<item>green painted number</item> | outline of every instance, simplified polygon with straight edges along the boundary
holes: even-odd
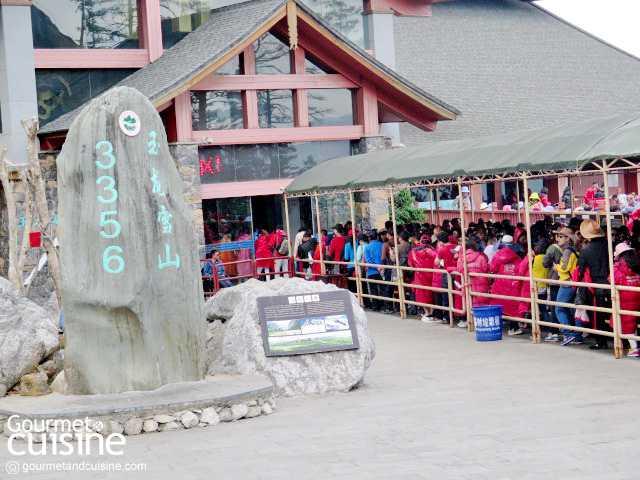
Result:
[[[103,255],[103,267],[108,273],[117,274],[123,271],[125,264],[124,260],[118,255],[109,255],[110,250],[114,250],[119,253],[123,253],[123,249],[118,246],[110,246],[105,249]],[[117,261],[118,266],[115,270],[111,269],[109,265],[111,261]]]
[[[113,188],[115,185],[115,181],[112,177],[108,176],[102,176],[97,179],[96,184],[102,184],[103,180],[107,180],[108,186],[103,188],[107,191],[112,192],[112,197],[106,201],[101,195],[97,197],[100,202],[106,204],[113,203],[118,197],[118,191]]]
[[[115,163],[115,158],[112,153],[113,149],[111,142],[105,141],[101,141],[96,144],[96,150],[100,150],[100,146],[106,145],[107,147],[106,151],[101,152],[102,155],[107,157],[111,161],[106,165],[102,164],[99,160],[94,161],[98,167],[102,169],[107,169],[113,167]]]
[[[113,219],[107,219],[106,216],[109,215],[117,215],[117,211],[106,211],[101,213],[100,222],[100,227],[105,227],[109,224],[113,224],[114,234],[108,234],[103,231],[100,232],[100,235],[104,237],[109,239],[117,237],[121,231],[121,225],[117,220]]]

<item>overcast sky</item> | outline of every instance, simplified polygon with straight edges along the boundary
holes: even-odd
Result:
[[[640,0],[540,0],[535,3],[587,31],[635,55],[640,57],[640,29],[637,25],[640,21]]]

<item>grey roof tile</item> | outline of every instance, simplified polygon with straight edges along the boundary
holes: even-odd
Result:
[[[396,65],[399,73],[436,96],[446,99],[462,110],[463,115],[454,122],[440,122],[434,132],[424,132],[406,124],[401,125],[401,142],[408,146],[436,141],[468,138],[564,123],[640,110],[640,92],[637,81],[640,76],[640,60],[598,39],[533,5],[516,0],[461,0],[434,4],[431,18],[395,17]]]

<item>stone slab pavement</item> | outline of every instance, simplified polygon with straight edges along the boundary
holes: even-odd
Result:
[[[610,352],[592,352],[587,349],[546,344],[534,345],[526,338],[507,338],[500,342],[479,343],[468,331],[369,313],[370,327],[377,345],[377,354],[366,378],[366,386],[349,393],[330,396],[279,400],[275,414],[206,428],[128,437],[122,457],[39,456],[14,458],[8,451],[4,438],[0,447],[0,478],[28,478],[172,479],[411,479],[636,479],[640,457],[640,417],[637,406],[640,395],[640,362],[636,359],[615,360]],[[57,473],[39,472],[10,476],[5,473],[5,464],[9,461],[23,462],[98,461],[115,463],[146,462],[146,472]]]

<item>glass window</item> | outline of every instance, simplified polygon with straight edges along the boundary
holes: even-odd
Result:
[[[364,48],[364,32],[363,9],[363,0],[303,0],[303,2],[316,12],[320,17],[343,35],[362,48]]]
[[[256,68],[256,73],[260,75],[265,74],[291,74],[291,63],[289,46],[281,41],[272,34],[268,33],[254,43]]]
[[[260,128],[270,128],[293,127],[294,123],[293,90],[257,90],[259,123]]]
[[[210,18],[211,4],[211,0],[160,0],[161,25],[163,42],[163,48],[167,49],[174,45],[205,22]]]
[[[45,124],[72,110],[100,94],[136,70],[128,69],[56,69],[46,70],[38,69],[36,73],[36,83],[38,102],[38,114],[41,124]]]
[[[204,147],[199,149],[199,155],[201,183],[204,184],[230,182],[235,182],[235,171],[234,146],[216,146],[214,147]]]
[[[353,94],[351,90],[347,89],[308,89],[307,94],[309,121],[310,127],[325,126],[338,126],[353,125]]]
[[[242,54],[235,57],[228,62],[224,65],[214,72],[214,75],[239,75],[243,74],[243,58]]]
[[[252,275],[252,262],[244,262],[253,258],[253,248],[251,197],[242,197],[240,198],[231,198],[203,200],[204,230],[207,253],[211,250],[210,246],[215,245],[220,252],[220,258],[223,263],[236,262],[243,262],[229,265],[225,265],[225,272],[230,278],[239,275]]]
[[[31,15],[34,48],[77,48],[132,49],[140,48],[138,21],[138,6],[136,0],[95,0],[91,1],[49,0],[32,0]]]
[[[194,130],[211,130],[240,129],[244,128],[242,92],[238,91],[191,91],[192,113],[192,124]]]

